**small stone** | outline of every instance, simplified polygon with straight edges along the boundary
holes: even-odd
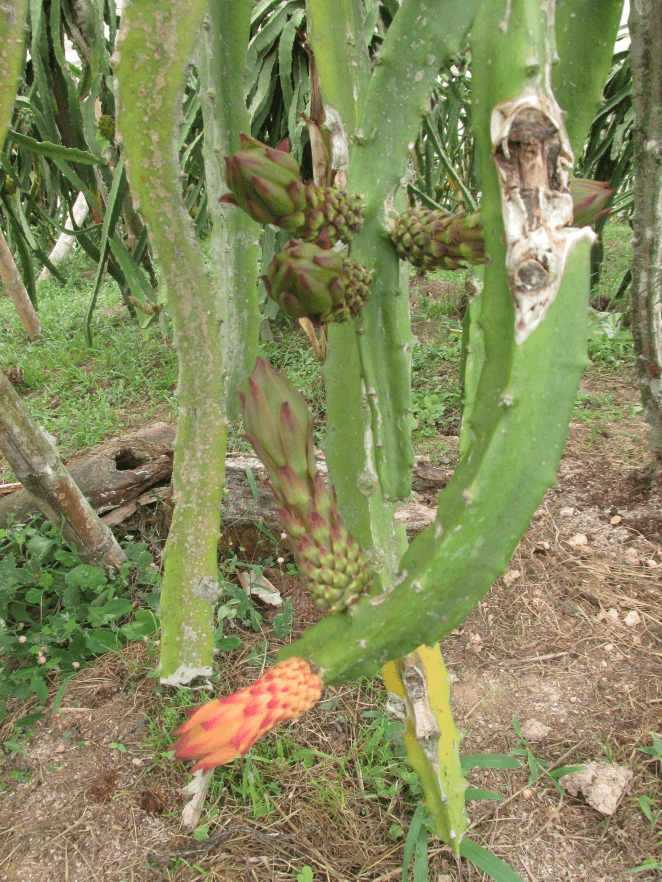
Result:
[[[622,517],[617,515],[611,518],[610,521],[611,524],[614,525],[620,524],[622,520]]]
[[[552,730],[550,726],[546,725],[540,721],[533,718],[524,722],[521,727],[522,736],[528,741],[542,741]]]
[[[641,623],[641,617],[636,610],[630,610],[624,618],[624,623],[629,627],[633,627]]]
[[[515,570],[510,570],[504,574],[503,579],[503,583],[508,586],[512,584],[516,581],[521,578],[522,574],[521,571],[514,569]]]
[[[588,545],[588,539],[585,534],[577,533],[567,540],[569,545],[576,547],[582,547]]]
[[[613,622],[617,622],[619,618],[619,612],[618,610],[614,608],[610,608],[607,612],[606,614],[608,618],[612,620]]]
[[[559,512],[559,516],[564,517],[568,517],[573,515],[575,511],[576,510],[572,507],[563,507]]]
[[[526,800],[530,800],[533,796],[533,792],[530,788],[525,788],[522,792],[522,798]]]
[[[614,814],[622,797],[633,778],[633,773],[625,767],[603,762],[590,762],[583,771],[564,776],[559,781],[566,791],[576,797],[581,793],[589,805],[602,814],[607,815]]]
[[[645,561],[645,566],[649,568],[657,568],[659,565],[659,563],[653,559],[649,559]]]

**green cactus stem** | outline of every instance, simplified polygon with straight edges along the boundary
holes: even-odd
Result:
[[[246,214],[218,202],[225,189],[225,165],[222,158],[240,147],[240,132],[248,130],[251,121],[242,95],[253,4],[244,0],[208,4],[196,57],[196,64],[200,79],[200,100],[203,114],[205,179],[209,211],[212,218],[211,256],[217,281],[215,307],[220,323],[225,376],[225,406],[228,419],[234,419],[238,409],[238,390],[243,386],[257,356],[260,315],[256,282],[259,263],[259,230]]]
[[[177,143],[184,77],[207,5],[203,0],[178,0],[165,4],[152,0],[134,0],[124,7],[116,77],[118,82],[117,125],[123,144],[132,186],[163,273],[179,361],[178,401],[179,411],[173,468],[174,513],[165,553],[165,567],[161,600],[161,680],[176,684],[189,682],[193,677],[210,674],[213,655],[213,608],[218,596],[216,551],[220,526],[219,507],[222,493],[227,432],[223,405],[224,379],[223,351],[212,285],[194,239],[191,221],[182,202]]]
[[[603,100],[602,91],[608,77],[623,9],[623,0],[603,0],[599,3],[589,0],[563,0],[556,3],[555,40],[560,63],[553,66],[551,73],[552,87],[557,101],[564,112],[566,128],[571,147],[576,159],[580,157],[588,131]]]
[[[447,3],[444,9],[421,9],[420,4],[404,1],[389,32],[376,70],[381,86],[368,94],[367,53],[363,49],[359,4],[346,0],[333,8],[323,0],[310,0],[307,7],[311,24],[310,44],[315,52],[325,109],[339,115],[348,139],[351,179],[359,151],[358,175],[350,186],[366,196],[371,227],[352,241],[353,256],[378,270],[372,306],[365,307],[356,323],[357,335],[349,323],[329,326],[329,355],[323,371],[327,392],[327,461],[338,488],[342,513],[365,548],[371,546],[371,559],[379,569],[382,588],[391,587],[399,556],[407,546],[403,528],[395,522],[395,499],[409,496],[412,455],[410,436],[410,332],[407,266],[399,264],[395,250],[385,235],[380,222],[404,164],[409,140],[414,140],[436,71],[433,63],[437,52],[455,51],[470,21],[471,11],[458,27],[462,12]],[[441,801],[440,763],[453,760],[439,754],[434,764],[425,759],[420,765],[420,775],[438,834],[446,839],[450,829],[464,829],[455,819],[462,810],[462,794],[444,805]],[[333,156],[333,168],[344,168],[342,157]],[[423,33],[417,26],[416,15],[425,17]],[[427,704],[431,716],[439,721],[438,709]],[[346,59],[353,82],[346,75],[341,59]],[[427,676],[433,680],[439,670],[432,665]],[[421,750],[414,737],[411,753]],[[459,773],[458,757],[454,756],[455,770]]]
[[[23,50],[27,29],[26,21],[28,4],[26,0],[14,0],[14,2],[0,4],[0,44],[3,48],[0,52],[0,148],[4,144],[6,133],[9,126],[20,79],[21,68],[23,57]]]

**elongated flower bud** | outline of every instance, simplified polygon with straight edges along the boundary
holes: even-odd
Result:
[[[259,738],[279,723],[293,718],[312,707],[321,697],[324,683],[312,670],[308,662],[300,658],[293,657],[275,665],[251,686],[231,695],[211,701],[192,712],[187,722],[173,733],[180,736],[173,746],[176,758],[183,761],[197,760],[191,771],[198,769],[210,770],[246,753]]]
[[[259,223],[275,224],[300,239],[313,242],[328,250],[338,241],[348,242],[361,227],[364,215],[361,198],[333,188],[318,187],[312,182],[304,184],[301,178],[299,164],[293,156],[281,149],[276,150],[244,134],[240,135],[242,150],[230,157],[226,157],[226,182],[231,192],[222,196],[220,201],[237,205]]]
[[[314,456],[312,417],[303,398],[267,361],[259,359],[249,381],[248,394],[241,396],[246,437],[250,441],[269,474],[274,494],[280,506],[280,518],[296,560],[302,579],[318,605],[330,612],[341,612],[368,589],[373,575],[361,547],[347,529],[339,515],[335,490],[329,489],[317,469]]]
[[[581,227],[593,225],[601,217],[609,213],[608,205],[615,191],[609,188],[609,182],[602,182],[585,179],[573,178],[568,182],[573,201],[573,226]]]
[[[298,163],[289,153],[271,148],[255,139],[240,134],[242,150],[231,157],[226,157],[226,182],[232,193],[221,196],[221,201],[238,205],[259,223],[276,223],[281,216],[289,216],[290,222],[286,229],[293,231],[304,223],[304,210],[308,205]]]
[[[400,258],[407,260],[415,266],[426,268],[456,269],[464,266],[484,263],[484,236],[478,212],[466,216],[449,214],[441,211],[424,208],[413,208],[405,212],[398,218],[392,235]]]
[[[317,470],[313,444],[313,420],[307,404],[298,391],[266,360],[258,358],[249,380],[247,395],[240,393],[245,434],[266,469],[279,501],[283,505],[283,497],[280,489],[280,475],[286,466],[307,485],[313,478]]]
[[[325,250],[312,243],[305,243],[294,239],[271,262],[263,279],[269,295],[278,303],[286,314],[293,318],[315,318],[323,323],[331,321],[342,322],[358,314],[369,295],[373,277],[364,266],[335,252]]]

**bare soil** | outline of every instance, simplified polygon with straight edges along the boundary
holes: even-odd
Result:
[[[640,399],[631,378],[591,370],[581,386],[588,407],[573,421],[556,488],[548,492],[504,575],[468,619],[441,643],[445,660],[454,677],[452,696],[464,754],[502,754],[521,746],[512,719],[530,733],[529,750],[552,768],[594,760],[618,763],[634,773],[616,813],[609,817],[557,788],[543,771],[534,781],[527,771],[475,770],[468,775],[471,786],[499,790],[506,801],[470,803],[471,836],[510,864],[523,880],[532,882],[662,880],[659,870],[627,874],[646,859],[662,860],[660,825],[653,829],[636,802],[644,796],[662,808],[660,764],[638,748],[651,744],[651,732],[662,733],[662,494],[647,451],[645,426],[635,409]],[[23,754],[7,750],[0,768],[0,879],[12,882],[125,882],[212,880],[294,880],[307,864],[318,882],[382,882],[400,878],[408,816],[406,788],[379,798],[363,779],[357,757],[368,748],[364,715],[384,699],[380,684],[351,684],[328,692],[324,702],[297,722],[278,730],[297,747],[321,752],[312,765],[276,761],[258,768],[273,810],[255,821],[249,802],[232,798],[249,760],[238,761],[225,776],[206,812],[213,813],[209,840],[199,843],[179,830],[187,771],[155,743],[154,727],[164,727],[162,694],[150,672],[149,646],[133,645],[120,654],[103,657],[72,681],[57,714],[38,723]],[[442,844],[430,839],[429,879],[435,882],[484,879],[473,866],[458,867]],[[281,564],[267,574],[295,604],[298,631],[317,613]],[[243,662],[253,648],[247,641],[223,671],[228,691],[243,686],[260,672]],[[260,558],[259,535],[235,537],[249,558]],[[12,720],[7,720],[2,735],[9,737]]]

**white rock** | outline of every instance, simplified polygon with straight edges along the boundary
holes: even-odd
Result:
[[[568,517],[573,515],[575,510],[573,507],[563,507],[559,512],[559,516],[564,517]]]
[[[638,612],[635,610],[630,610],[624,618],[624,623],[629,627],[633,627],[641,623],[642,619]]]
[[[519,570],[513,569],[515,570],[510,570],[503,575],[503,581],[505,585],[511,585],[516,581],[521,578],[522,574]]]
[[[625,767],[604,762],[590,762],[584,771],[574,773],[563,777],[559,779],[561,784],[567,792],[574,796],[583,795],[587,803],[597,811],[605,815],[613,815],[622,797],[629,785],[633,777],[633,773]]]
[[[521,727],[522,735],[527,741],[539,741],[544,739],[552,730],[550,726],[546,725],[540,721],[532,718],[524,722]]]
[[[577,533],[568,540],[568,544],[574,547],[580,547],[588,545],[588,539],[585,534]]]

